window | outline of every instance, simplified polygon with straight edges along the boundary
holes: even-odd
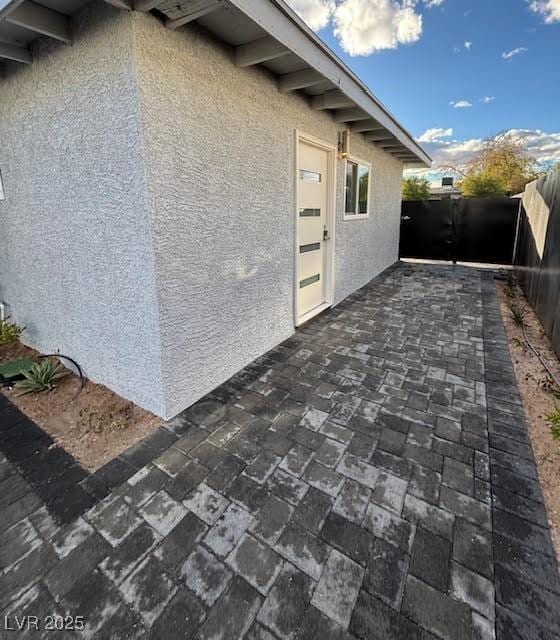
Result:
[[[369,211],[369,185],[371,169],[369,165],[359,162],[351,160],[346,160],[345,202],[345,219],[363,218],[368,217]]]
[[[321,174],[317,172],[301,169],[300,170],[300,180],[307,182],[321,182]]]
[[[299,287],[299,288],[303,288],[320,281],[320,274],[316,274],[314,275],[306,278],[302,280],[300,280]]]
[[[321,246],[320,243],[310,243],[312,244],[300,245],[299,249],[299,253],[301,254],[311,252],[318,250],[320,250]]]

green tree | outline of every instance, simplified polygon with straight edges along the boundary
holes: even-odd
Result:
[[[403,180],[403,200],[425,200],[430,198],[430,186],[427,179],[416,177],[408,177]]]
[[[525,152],[522,142],[509,133],[501,133],[485,141],[481,149],[470,159],[464,177],[477,176],[473,183],[478,185],[479,190],[489,190],[490,195],[495,195],[499,184],[503,186],[507,195],[513,195],[524,191],[525,185],[537,177],[537,167],[535,159]]]
[[[502,180],[497,177],[484,172],[478,173],[470,173],[460,182],[459,187],[464,197],[469,198],[502,197],[506,195],[508,190],[507,186]]]

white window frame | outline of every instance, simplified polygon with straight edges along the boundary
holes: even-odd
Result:
[[[345,159],[344,172],[344,199],[343,203],[344,211],[344,220],[359,220],[368,219],[370,214],[372,177],[372,164],[362,159],[355,156],[349,156]],[[347,179],[348,173],[347,168],[348,162],[355,164],[364,166],[368,168],[369,174],[367,200],[367,209],[366,213],[348,213],[346,210],[346,201]],[[358,200],[359,181],[357,181],[355,198],[356,206],[356,211],[359,205]]]

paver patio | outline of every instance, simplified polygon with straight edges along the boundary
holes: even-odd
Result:
[[[185,412],[143,444],[121,456],[117,465],[128,467],[130,478],[119,487],[101,486],[96,504],[70,524],[58,525],[11,461],[0,462],[0,608],[3,624],[15,625],[15,616],[61,614],[85,617],[85,631],[32,632],[2,631],[0,637],[186,638],[271,640],[275,638],[343,639],[544,640],[560,637],[560,586],[544,506],[499,311],[492,272],[457,267],[399,264],[308,325]]]

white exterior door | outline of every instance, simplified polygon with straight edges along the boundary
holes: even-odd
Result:
[[[328,303],[327,276],[329,249],[326,244],[330,242],[329,215],[329,194],[330,180],[329,171],[330,159],[328,150],[307,143],[299,139],[298,146],[297,208],[298,242],[297,250],[298,276],[296,284],[297,296],[298,322],[312,316],[315,310],[319,311]]]

